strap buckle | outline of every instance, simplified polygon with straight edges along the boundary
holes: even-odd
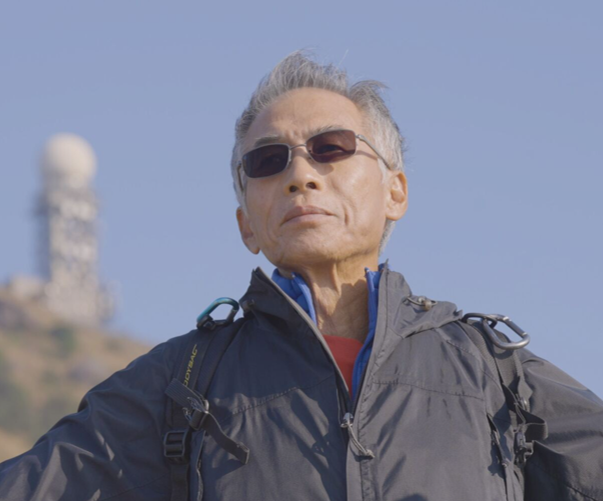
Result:
[[[189,397],[188,400],[189,400],[191,409],[188,408],[184,408],[185,416],[189,422],[189,426],[195,430],[198,430],[202,427],[205,420],[209,414],[209,401],[201,397],[198,399],[194,399]]]
[[[186,429],[169,431],[164,435],[163,444],[163,449],[164,457],[168,458],[172,462],[178,464],[188,463],[188,457],[187,453],[189,438],[189,428]]]
[[[514,441],[515,462],[518,466],[523,467],[526,463],[529,457],[533,454],[534,448],[533,442],[527,442],[525,434],[521,431],[516,431]]]

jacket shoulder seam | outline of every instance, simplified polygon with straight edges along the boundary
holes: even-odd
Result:
[[[452,346],[462,352],[470,356],[475,360],[479,362],[484,362],[479,358],[472,353],[462,347],[455,344],[449,340],[445,340],[446,343]],[[478,370],[481,372],[498,385],[501,383],[489,372],[478,366]]]
[[[482,356],[478,357],[473,353],[461,346],[448,339],[443,340],[451,346],[464,353],[470,356],[475,360],[477,360],[480,364],[478,364],[478,370],[481,372],[498,385],[501,383],[495,378],[495,376],[488,371],[484,370],[480,365],[485,362]],[[463,329],[457,326],[456,327],[462,330]]]

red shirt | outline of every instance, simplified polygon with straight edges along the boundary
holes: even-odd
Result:
[[[353,339],[330,335],[323,335],[348,386],[350,393],[350,395],[353,399],[352,390],[352,377],[354,364],[358,354],[363,345],[360,341]]]

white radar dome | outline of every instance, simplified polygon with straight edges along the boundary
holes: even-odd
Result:
[[[46,143],[43,149],[41,164],[42,171],[45,176],[54,179],[58,178],[78,184],[88,183],[96,172],[96,157],[92,148],[88,142],[82,138],[74,134],[66,133],[61,133],[52,136]]]

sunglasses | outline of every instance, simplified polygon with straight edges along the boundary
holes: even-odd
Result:
[[[295,148],[305,146],[311,158],[318,163],[333,163],[353,156],[357,151],[357,139],[363,141],[371,148],[391,171],[391,168],[383,157],[368,140],[366,137],[351,130],[330,130],[313,136],[305,143],[293,146],[282,143],[269,144],[255,148],[243,155],[241,164],[246,175],[250,178],[259,178],[271,176],[284,171],[289,165],[291,161],[291,151]]]

